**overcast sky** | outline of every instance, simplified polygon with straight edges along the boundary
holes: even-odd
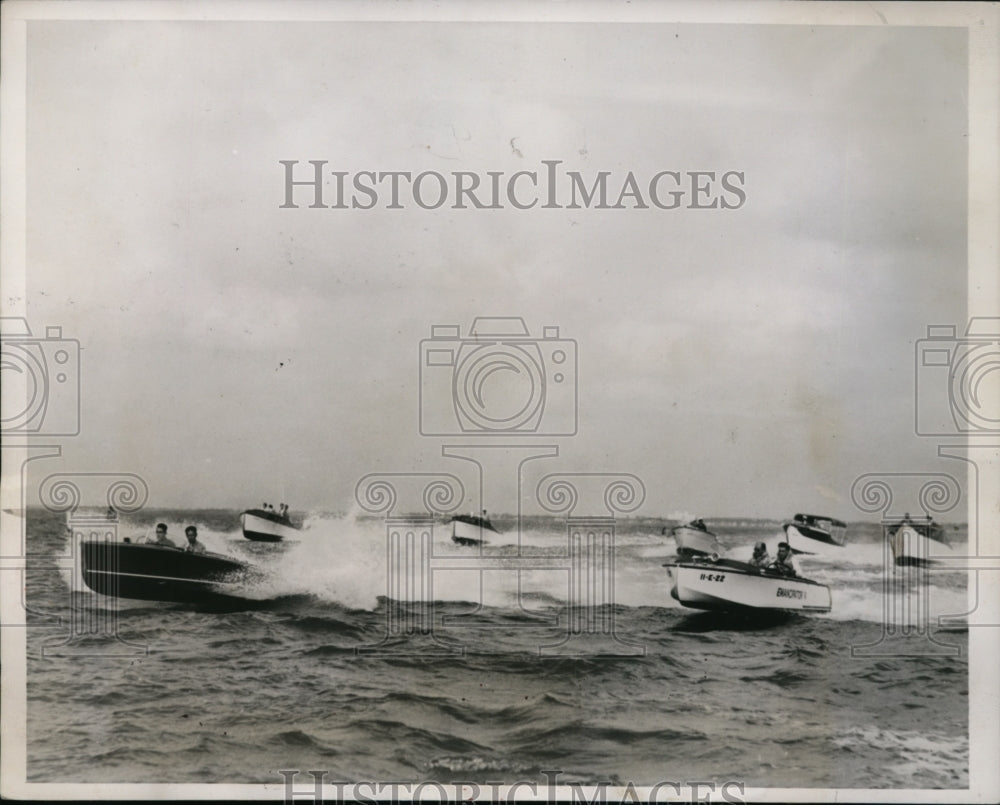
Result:
[[[242,507],[281,499],[298,509],[347,509],[359,478],[371,472],[466,471],[440,453],[447,440],[419,434],[420,343],[436,324],[460,324],[463,338],[475,316],[522,316],[533,336],[554,325],[577,349],[578,435],[521,441],[560,445],[545,471],[629,472],[644,481],[648,497],[639,514],[783,516],[812,510],[852,519],[851,484],[863,472],[945,470],[929,442],[914,435],[914,345],[930,324],[963,324],[966,317],[967,49],[964,28],[592,24],[32,22],[28,34],[28,316],[35,330],[54,323],[82,343],[82,430],[44,470],[134,472],[148,480],[151,506]],[[747,200],[739,209],[420,209],[284,209],[283,160],[327,160],[331,171],[539,172],[552,159],[590,179],[606,170],[616,191],[630,170],[642,183],[660,171],[740,171]],[[510,480],[497,478],[484,503],[493,510],[514,510]]]

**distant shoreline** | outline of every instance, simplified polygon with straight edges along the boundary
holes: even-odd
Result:
[[[212,516],[227,516],[241,513],[246,508],[202,507],[181,508],[177,507],[147,507],[134,512],[123,513],[125,517],[132,519],[163,517],[173,514],[198,514]],[[702,519],[718,528],[734,527],[749,524],[779,527],[792,518],[791,514],[784,518],[729,515],[722,516],[700,515]],[[634,524],[648,523],[655,528],[688,522],[687,518],[679,519],[665,515],[619,515],[614,520]],[[346,511],[330,510],[302,510],[290,509],[290,515],[300,519],[310,517],[333,518],[346,518],[350,513]],[[565,515],[540,513],[521,514],[522,521],[548,521],[565,519]],[[515,523],[519,517],[516,513],[491,511],[489,517],[496,523]],[[64,513],[34,504],[25,510],[30,517],[45,512],[56,514]],[[880,519],[844,520],[850,526],[876,526],[882,523]],[[384,519],[384,515],[363,512],[355,516],[358,521],[375,521]],[[934,518],[941,526],[968,527],[968,522]],[[104,513],[106,506],[80,506],[81,511],[96,514]],[[393,517],[427,517],[426,512],[396,512]],[[434,515],[434,521],[449,521],[452,514]],[[3,512],[20,516],[19,510],[5,508]]]

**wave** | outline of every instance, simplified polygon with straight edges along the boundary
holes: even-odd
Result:
[[[412,726],[396,720],[372,718],[365,718],[351,721],[346,725],[372,741],[385,741],[410,747],[411,749],[449,752],[468,753],[477,753],[488,752],[489,748],[479,743],[447,733]]]
[[[289,615],[282,619],[283,625],[298,631],[309,633],[332,634],[354,637],[364,634],[366,630],[365,625],[348,621],[329,615]]]
[[[326,744],[307,732],[296,729],[275,733],[270,737],[271,744],[280,747],[286,747],[297,750],[309,750],[318,751],[328,755],[338,754],[334,748]]]
[[[667,728],[644,730],[615,726],[605,726],[582,723],[576,720],[543,730],[521,730],[511,735],[518,751],[542,758],[563,756],[566,746],[588,746],[593,752],[602,744],[618,747],[624,746],[635,747],[639,744],[650,743],[667,751],[671,744],[680,744],[707,739],[706,734],[693,730],[682,730]]]
[[[870,755],[873,747],[878,747],[879,754],[883,756],[880,765],[886,776],[885,785],[903,788],[916,788],[925,785],[960,788],[968,783],[969,741],[960,736],[901,730],[890,730],[871,725],[850,727],[832,742],[843,751]],[[949,782],[942,786],[942,780]]]

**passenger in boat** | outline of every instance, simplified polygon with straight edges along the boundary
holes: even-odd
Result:
[[[766,545],[762,540],[755,544],[753,551],[753,555],[749,563],[752,566],[760,569],[764,569],[771,564],[772,560],[768,553]]]
[[[781,574],[787,576],[797,576],[798,572],[792,557],[790,546],[787,542],[781,542],[778,547],[777,558],[769,565],[767,569]]]
[[[174,542],[167,537],[167,532],[168,528],[166,524],[161,522],[156,525],[155,536],[153,543],[155,545],[174,548],[178,547]]]
[[[202,554],[206,552],[206,549],[204,545],[197,540],[197,530],[195,526],[191,525],[185,529],[185,534],[189,543],[184,550],[191,553]]]
[[[707,528],[702,518],[694,519],[690,524],[690,526],[699,530],[707,532]]]

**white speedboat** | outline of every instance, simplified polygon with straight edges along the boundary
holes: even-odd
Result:
[[[721,546],[715,534],[709,531],[701,519],[696,519],[690,523],[673,527],[670,534],[675,538],[677,555],[682,558],[702,557],[722,554]]]
[[[486,534],[490,533],[495,534],[499,533],[488,518],[486,510],[483,510],[481,515],[459,515],[452,517],[450,523],[452,527],[452,539],[456,544],[464,546],[474,546],[487,544]]]
[[[936,564],[951,557],[952,550],[945,537],[943,528],[927,517],[914,521],[907,516],[901,521],[888,527],[887,532],[896,566],[919,566]]]
[[[833,606],[829,586],[798,576],[785,576],[773,571],[759,569],[747,563],[726,559],[713,561],[681,561],[665,564],[671,581],[671,596],[684,606],[697,609],[736,612],[762,612],[767,611],[800,612],[829,612]]]
[[[793,554],[836,554],[843,548],[846,538],[846,523],[828,516],[807,514],[796,514],[792,520],[782,524],[786,539]]]
[[[293,539],[297,537],[301,528],[290,520],[287,513],[280,513],[273,510],[259,508],[244,511],[241,515],[241,524],[244,537],[249,540],[260,542],[277,542],[287,539]]]

